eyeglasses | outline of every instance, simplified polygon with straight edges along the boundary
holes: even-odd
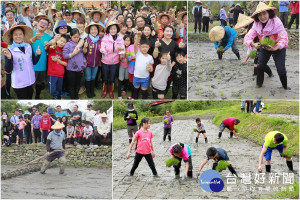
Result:
[[[61,26],[61,27],[58,28],[60,29],[67,29],[69,27],[65,26]]]
[[[72,16],[70,15],[64,15],[67,17],[68,16]]]
[[[43,25],[48,26],[48,23],[46,23],[42,21],[38,22]]]

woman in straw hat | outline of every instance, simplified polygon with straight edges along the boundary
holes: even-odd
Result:
[[[258,60],[257,73],[257,81],[256,83],[258,88],[262,87],[264,80],[264,74],[267,70],[267,64],[272,54],[275,64],[280,80],[284,89],[289,90],[291,89],[287,85],[287,78],[285,64],[286,48],[288,44],[288,36],[281,21],[275,14],[276,7],[270,7],[264,3],[260,2],[257,7],[255,12],[251,16],[255,21],[252,28],[246,35],[244,39],[244,44],[251,48],[260,49]],[[272,46],[268,45],[266,46],[260,47],[259,43],[254,43],[253,41],[256,36],[260,39],[267,37],[273,40],[275,40],[275,44]]]
[[[163,38],[164,32],[164,27],[171,24],[172,20],[172,17],[170,15],[161,13],[161,15],[160,13],[157,17],[157,20],[160,25],[158,29],[158,38],[159,40]]]
[[[105,14],[102,12],[98,10],[94,10],[90,12],[88,13],[90,14],[88,14],[91,20],[90,23],[94,22],[95,23],[99,23],[104,29],[105,25],[104,22],[106,18]]]
[[[106,27],[105,30],[106,35],[103,37],[100,50],[102,54],[102,59],[103,65],[102,69],[104,82],[102,97],[102,98],[106,98],[108,86],[109,86],[109,95],[112,100],[114,97],[113,91],[114,85],[114,81],[116,73],[117,72],[120,61],[120,56],[124,56],[125,52],[124,42],[123,38],[117,33],[120,31],[120,24],[118,24],[114,22],[109,22]]]
[[[59,174],[64,174],[66,159],[64,154],[65,148],[65,134],[62,130],[65,126],[58,121],[56,121],[54,125],[51,126],[52,132],[50,132],[47,138],[46,148],[47,150],[47,156],[45,161],[44,162],[40,172],[41,174],[45,174],[45,172],[49,166],[51,162],[55,160],[56,158],[59,160],[60,164],[60,169]]]
[[[92,23],[86,27],[85,31],[88,35],[88,36],[85,41],[83,48],[83,53],[85,54],[87,62],[87,66],[85,69],[85,80],[86,90],[88,98],[91,98],[96,96],[94,92],[95,82],[96,77],[98,69],[98,65],[100,60],[100,54],[101,42],[99,34],[100,32],[103,28],[100,24],[96,23]]]
[[[17,25],[7,31],[3,36],[3,41],[11,46],[7,49],[2,49],[2,53],[5,57],[5,68],[6,72],[11,73],[12,85],[16,94],[18,99],[32,99],[33,91],[33,85],[35,82],[35,75],[33,65],[37,63],[40,59],[41,51],[39,47],[37,49],[35,54],[30,44],[25,43],[29,41],[33,34],[32,29],[25,25]]]
[[[30,6],[29,8],[29,5],[25,5],[22,10],[21,12],[20,7],[20,3],[18,2],[16,2],[16,5],[18,17],[19,21],[21,21],[25,23],[25,24],[31,28],[33,28],[31,23],[30,18],[29,16],[32,11]]]
[[[223,53],[231,47],[233,52],[237,57],[240,61],[240,56],[239,51],[237,47],[236,41],[237,37],[237,32],[233,29],[231,27],[227,26],[219,25],[221,26],[216,26],[211,29],[209,33],[209,39],[213,42],[214,42],[215,49],[217,50],[218,57],[221,61]],[[221,50],[221,46],[223,47]]]

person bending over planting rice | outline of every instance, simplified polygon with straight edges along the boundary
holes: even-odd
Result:
[[[237,57],[240,61],[240,56],[236,41],[237,39],[237,33],[235,30],[228,26],[224,26],[220,25],[221,26],[215,26],[214,29],[213,27],[209,33],[209,39],[213,42],[214,42],[215,49],[217,50],[218,57],[221,61],[223,53],[229,49],[231,47],[233,52]]]
[[[195,132],[197,132],[196,141],[196,143],[198,143],[198,139],[201,132],[202,133],[205,140],[205,143],[209,143],[208,142],[205,129],[204,125],[201,121],[200,118],[197,118],[196,121],[197,127],[195,128]]]
[[[234,127],[234,126],[240,123],[240,120],[237,119],[233,117],[228,118],[224,119],[220,125],[219,135],[218,138],[220,139],[222,135],[222,132],[226,129],[224,128],[228,128],[230,131],[230,138],[234,137],[232,136],[234,135],[236,139],[238,139],[238,135],[237,137]]]
[[[229,158],[226,151],[223,149],[221,148],[209,147],[206,153],[207,157],[200,166],[198,171],[200,173],[202,169],[207,163],[210,159],[213,159],[213,165],[212,169],[215,170],[219,171],[224,170],[227,168],[228,168],[230,172],[238,177],[238,175],[234,168],[232,166],[229,160]],[[221,165],[223,166],[220,166]]]
[[[172,156],[172,158],[175,158],[179,160],[179,162],[177,165],[173,165],[175,171],[175,175],[177,179],[180,175],[181,160],[183,159],[183,160],[185,164],[185,177],[189,177],[192,178],[193,176],[192,171],[193,167],[192,164],[192,160],[191,156],[192,154],[191,149],[187,144],[179,143],[175,143],[177,144],[173,144],[169,149],[169,151]]]
[[[267,133],[264,139],[261,152],[259,158],[259,162],[258,171],[261,172],[262,170],[262,165],[263,157],[265,157],[266,163],[265,162],[266,172],[271,172],[271,157],[273,149],[277,149],[279,152],[281,157],[285,157],[286,161],[288,167],[290,172],[293,172],[293,163],[291,159],[292,155],[287,149],[288,139],[286,135],[277,131],[272,131],[268,133]]]

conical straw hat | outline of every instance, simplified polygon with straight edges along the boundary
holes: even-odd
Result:
[[[264,11],[271,10],[276,10],[276,8],[274,7],[270,7],[264,3],[262,2],[261,2],[257,5],[256,10],[251,16],[253,19],[255,15]]]
[[[254,19],[250,17],[240,13],[238,19],[237,23],[234,27],[235,30],[237,30],[241,28],[245,27],[252,23],[254,20]]]
[[[209,33],[209,39],[213,42],[219,41],[222,40],[225,34],[225,31],[223,27],[219,26],[216,26],[212,28]]]

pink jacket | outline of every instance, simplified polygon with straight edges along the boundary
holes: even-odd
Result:
[[[299,1],[290,1],[291,13],[294,14],[298,14],[299,12]]]
[[[108,34],[103,37],[101,44],[100,52],[102,53],[102,62],[105,64],[109,65],[118,64],[120,61],[119,53],[119,49],[117,49],[121,46],[125,51],[124,41],[122,37],[118,35],[117,39],[115,40],[113,40],[112,36],[109,34]]]
[[[275,40],[275,45],[278,45],[280,49],[287,47],[288,43],[289,42],[287,33],[281,21],[276,15],[273,19],[269,19],[264,29],[263,30],[262,24],[263,23],[254,21],[253,27],[250,30],[246,35],[244,39],[244,44],[250,48],[251,49],[252,49],[251,44],[252,44],[255,37],[258,36],[259,39],[269,36],[271,40],[272,39]]]

